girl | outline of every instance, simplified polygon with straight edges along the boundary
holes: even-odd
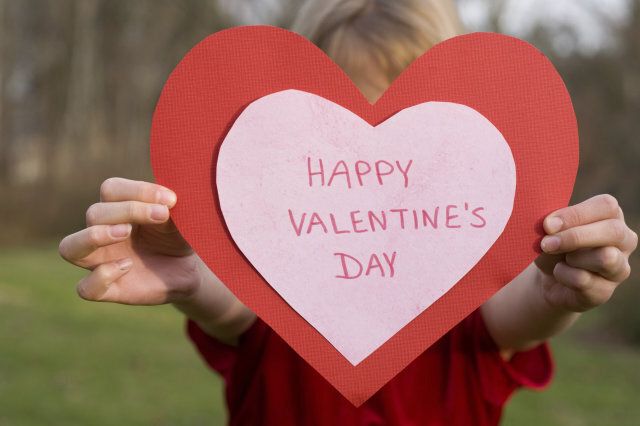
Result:
[[[89,207],[86,213],[87,228],[62,239],[59,250],[64,259],[92,271],[76,285],[80,297],[89,300],[141,305],[171,303],[186,315],[186,331],[208,365],[222,375],[226,383],[226,399],[231,425],[496,425],[505,402],[517,387],[542,387],[551,379],[552,364],[546,339],[569,327],[581,313],[607,301],[619,283],[630,275],[628,257],[637,246],[637,235],[626,226],[620,207],[612,196],[601,195],[552,213],[543,221],[547,235],[540,243],[544,253],[508,285],[416,359],[361,407],[353,407],[245,306],[218,280],[184,241],[168,216],[177,199],[172,190],[150,183],[110,177],[100,186],[100,202]],[[319,0],[308,2],[298,16],[293,28],[312,40],[341,66],[370,101],[375,101],[406,66],[433,45],[462,31],[452,3],[447,1],[407,0]]]

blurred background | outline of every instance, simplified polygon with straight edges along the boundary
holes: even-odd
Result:
[[[303,0],[0,0],[0,219],[4,225],[0,234],[0,425],[84,424],[171,425],[223,424],[225,416],[220,381],[201,363],[184,334],[182,317],[171,307],[133,307],[85,302],[75,295],[75,284],[85,273],[58,258],[57,243],[62,237],[83,227],[86,207],[97,201],[99,184],[111,175],[152,181],[147,144],[152,113],[164,81],[182,56],[203,37],[226,26],[261,23],[286,26]],[[638,231],[640,222],[640,144],[637,140],[640,133],[640,0],[596,0],[570,1],[544,0],[459,0],[459,9],[469,31],[488,30],[514,35],[529,40],[549,56],[569,86],[578,118],[581,140],[581,164],[573,199],[574,203],[599,193],[610,193],[619,198],[631,227]],[[605,307],[586,314],[572,331],[552,341],[557,365],[556,380],[546,392],[520,392],[508,405],[504,425],[640,425],[640,265],[634,258],[632,276]]]

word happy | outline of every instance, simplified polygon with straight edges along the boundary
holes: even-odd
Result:
[[[319,159],[313,165],[310,156],[307,160],[307,171],[309,188],[315,185],[332,187],[339,184],[343,184],[350,189],[354,185],[365,186],[365,183],[375,183],[382,185],[393,177],[400,178],[405,188],[409,185],[408,172],[414,160],[410,160],[403,165],[398,161],[391,162],[383,160],[379,160],[374,162],[369,162],[361,160],[356,161],[350,168],[345,161],[341,160],[336,163],[329,174],[326,172],[323,160]]]
[[[486,223],[484,206],[471,205],[468,201],[448,204],[434,205],[427,208],[390,208],[378,210],[352,210],[346,213],[308,211],[298,212],[288,208],[288,217],[293,231],[298,238],[314,234],[357,234],[383,232],[396,232],[419,231],[439,232],[445,230],[484,228]],[[332,165],[322,159],[313,160],[308,156],[305,169],[308,187],[313,188],[341,186],[349,190],[355,187],[394,185],[404,189],[410,186],[410,172],[414,161],[386,160],[369,161],[359,160],[351,163],[341,160]],[[398,249],[389,253],[373,253],[363,259],[350,254],[338,251],[332,253],[338,262],[336,278],[349,280],[361,277],[377,276],[385,278],[393,278],[396,273],[396,260],[398,256]]]

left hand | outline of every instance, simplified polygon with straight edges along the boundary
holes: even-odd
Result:
[[[548,215],[544,220],[543,225],[547,235],[541,240],[541,247],[544,253],[536,259],[535,263],[545,276],[542,282],[543,295],[550,305],[574,312],[583,312],[605,303],[612,295],[617,286],[630,276],[629,256],[637,248],[638,236],[625,223],[623,213],[616,199],[610,195],[598,195],[576,205],[560,209]]]

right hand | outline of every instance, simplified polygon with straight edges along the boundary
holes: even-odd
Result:
[[[86,228],[63,238],[59,246],[59,253],[66,261],[92,271],[77,284],[77,292],[82,299],[136,305],[154,305],[184,301],[197,291],[201,280],[199,265],[200,260],[178,231],[170,217],[169,210],[177,201],[175,192],[156,184],[119,178],[109,178],[102,183],[100,190],[100,202],[90,206],[86,213]]]

